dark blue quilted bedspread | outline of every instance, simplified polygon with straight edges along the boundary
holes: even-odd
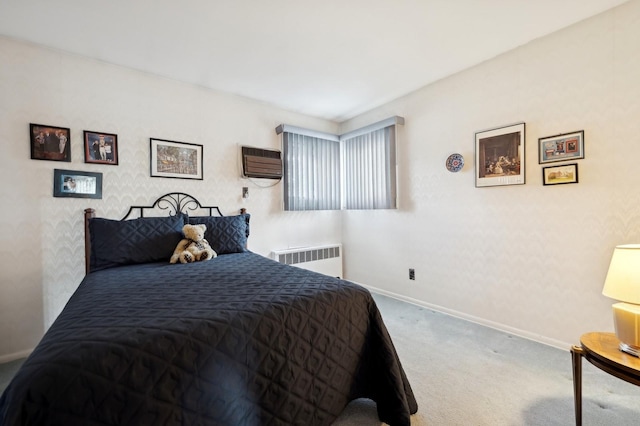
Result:
[[[112,268],[88,275],[0,399],[0,425],[290,425],[330,425],[352,399],[366,397],[376,400],[380,419],[392,425],[410,425],[409,415],[417,410],[415,399],[378,310],[367,289],[342,280],[280,264],[251,252],[219,256],[211,261],[188,264],[156,263]]]

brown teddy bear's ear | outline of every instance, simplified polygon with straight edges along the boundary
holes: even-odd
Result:
[[[202,230],[203,234],[206,230],[206,225],[204,224],[200,224],[198,225],[197,226]]]

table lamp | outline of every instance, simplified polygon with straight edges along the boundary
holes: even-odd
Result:
[[[613,304],[614,324],[617,338],[620,342],[619,346],[621,351],[640,357],[640,243],[630,245],[620,245],[615,247],[603,289],[603,295],[621,302]]]

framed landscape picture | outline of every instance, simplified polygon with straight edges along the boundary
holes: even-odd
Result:
[[[70,135],[70,129],[68,128],[30,123],[30,130],[31,159],[44,160],[71,162]]]
[[[476,133],[475,138],[476,166],[476,187],[482,187],[525,184],[525,122],[513,125],[497,128]]]
[[[153,177],[161,177],[203,180],[203,145],[150,138],[150,175]]]
[[[113,165],[118,165],[118,152],[117,135],[113,134],[98,132],[88,131],[84,130],[84,147],[85,163],[91,163]]]
[[[552,185],[563,184],[578,183],[578,167],[577,163],[563,165],[546,167],[543,168],[543,185]]]
[[[81,171],[54,169],[54,176],[53,193],[54,197],[94,198],[98,199],[102,199],[102,173],[97,173]]]

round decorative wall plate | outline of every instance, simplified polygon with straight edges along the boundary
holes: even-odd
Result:
[[[454,153],[456,154],[451,154],[447,159],[446,164],[446,168],[451,172],[457,172],[461,170],[463,168],[464,164],[464,159],[462,155],[460,154]]]

